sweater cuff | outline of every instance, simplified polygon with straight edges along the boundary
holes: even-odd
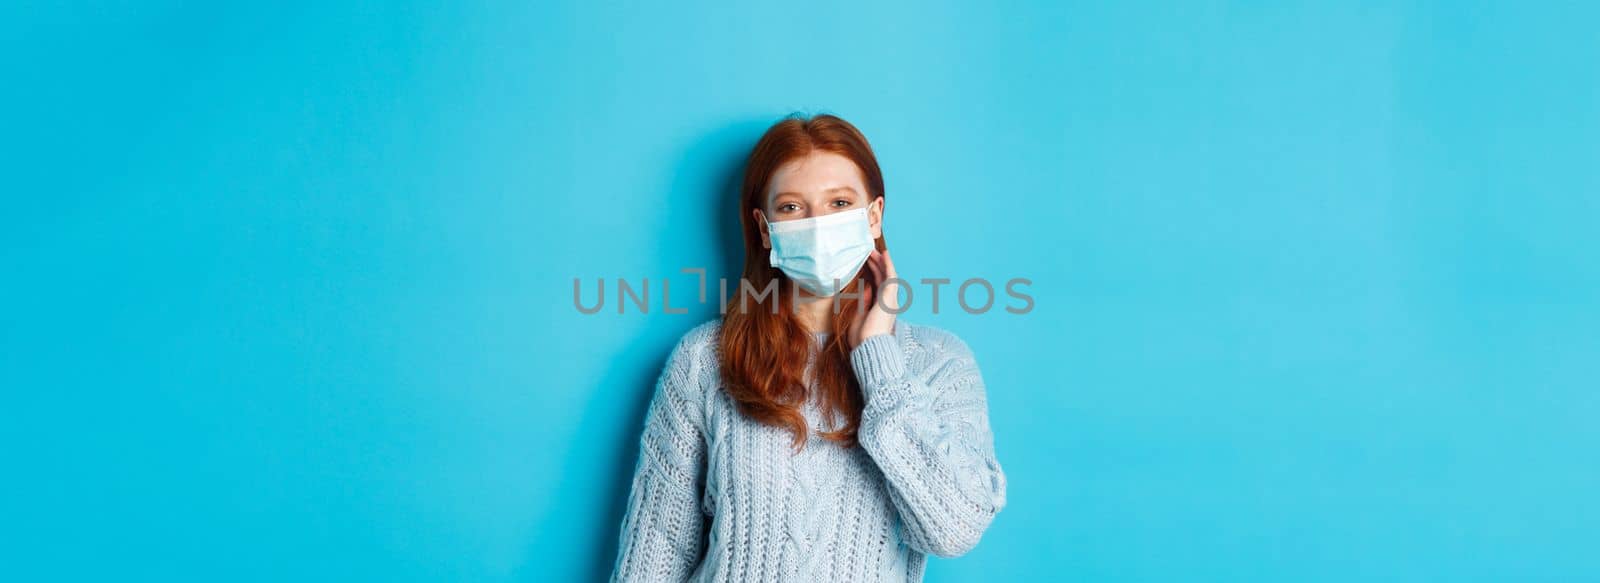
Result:
[[[866,339],[850,353],[852,367],[862,388],[868,390],[902,377],[906,374],[904,355],[898,339],[893,333],[872,336]]]

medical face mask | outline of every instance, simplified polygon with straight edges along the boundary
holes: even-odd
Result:
[[[866,208],[860,208],[811,218],[767,223],[771,246],[769,260],[772,266],[781,270],[805,290],[817,296],[830,297],[853,278],[876,247],[870,231]]]

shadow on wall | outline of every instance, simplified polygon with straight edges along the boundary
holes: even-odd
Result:
[[[746,159],[762,134],[776,119],[763,118],[740,121],[712,134],[686,157],[685,172],[695,167],[706,168],[704,180],[694,180],[691,174],[689,184],[683,185],[691,192],[707,192],[709,203],[701,207],[679,207],[686,211],[710,213],[709,221],[714,227],[716,239],[713,243],[712,264],[703,266],[707,269],[708,286],[714,286],[716,278],[723,276],[728,278],[730,285],[735,285],[742,272],[744,257],[739,199]],[[706,312],[707,318],[716,315],[716,295],[708,291],[709,308]],[[664,240],[671,235],[666,231],[672,224],[666,223],[660,237]],[[695,224],[691,218],[686,224]],[[685,191],[675,188],[675,193]]]
[[[564,469],[553,505],[572,509],[571,522],[594,524],[587,540],[570,540],[576,533],[537,528],[531,558],[523,568],[537,568],[540,549],[571,548],[589,558],[581,580],[601,581],[609,579],[617,556],[620,526],[628,503],[645,414],[659,376],[676,341],[692,327],[718,316],[717,277],[727,277],[735,286],[744,258],[738,199],[745,159],[762,133],[777,118],[759,118],[731,123],[696,142],[670,171],[669,192],[661,198],[657,240],[673,242],[694,239],[681,233],[682,225],[711,225],[710,257],[685,257],[681,262],[670,259],[661,268],[674,272],[683,267],[706,267],[707,304],[687,303],[688,315],[641,315],[652,325],[621,350],[594,390],[576,431],[582,442],[569,445]],[[705,204],[677,204],[699,195]],[[692,275],[674,274],[675,282],[692,280]],[[538,573],[524,573],[522,580],[542,579]],[[595,449],[595,444],[619,444],[615,447]],[[620,408],[611,404],[620,398],[626,405]],[[669,253],[681,248],[668,245]]]

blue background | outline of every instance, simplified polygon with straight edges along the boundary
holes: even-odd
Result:
[[[887,237],[908,277],[1030,277],[1037,308],[1026,316],[916,307],[905,318],[954,330],[973,347],[984,370],[1010,504],[968,557],[932,561],[928,580],[1247,581],[1600,581],[1600,381],[1600,50],[1590,3],[1037,3],[999,7],[837,3],[652,7],[326,2],[233,4],[152,2],[0,7],[4,228],[0,233],[0,439],[4,439],[0,579],[15,580],[589,581],[608,573],[646,397],[675,338],[716,311],[693,301],[691,266],[724,276],[738,259],[731,193],[742,157],[766,125],[790,111],[834,111],[859,125],[877,147],[888,184]],[[580,315],[572,303],[572,278],[651,278],[652,313]],[[662,277],[688,315],[660,314]]]

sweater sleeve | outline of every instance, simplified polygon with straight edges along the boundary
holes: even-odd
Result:
[[[882,471],[903,526],[902,536],[913,549],[943,557],[960,556],[974,547],[1005,502],[1005,476],[995,456],[984,387],[972,353],[962,341],[950,335],[933,352],[933,359],[922,375],[908,371],[900,339],[891,333],[867,338],[851,352],[852,365],[867,401],[858,435],[860,442]]]
[[[699,400],[698,371],[702,366],[687,340],[678,344],[659,379],[646,414],[645,424],[639,443],[640,451],[620,532],[618,553],[611,581],[686,581],[699,564],[704,547],[705,529],[700,503],[704,481],[705,461],[704,412]]]

